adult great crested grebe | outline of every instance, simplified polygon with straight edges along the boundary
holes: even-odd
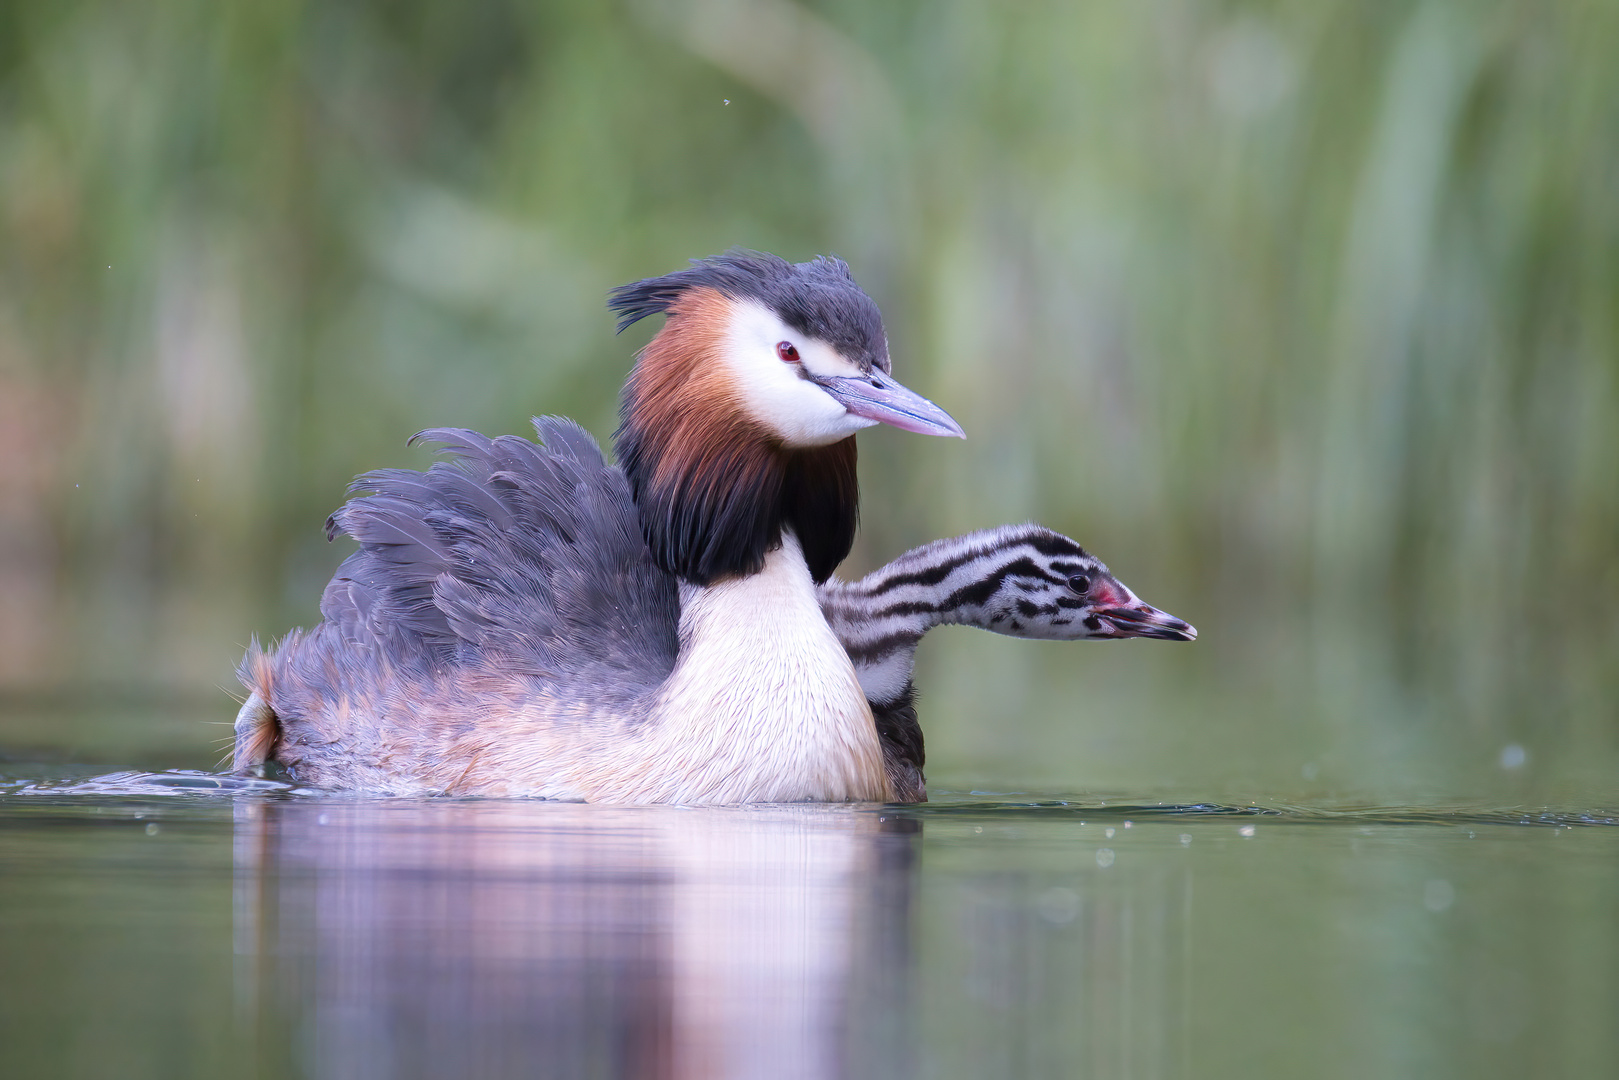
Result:
[[[856,502],[853,430],[881,421],[928,434],[961,434],[946,414],[891,380],[879,314],[837,260],[792,264],[739,252],[615,291],[622,326],[660,310],[670,319],[639,357],[626,389],[617,441],[623,468],[608,467],[590,436],[565,419],[536,420],[542,444],[451,429],[423,433],[459,458],[420,473],[395,469],[359,478],[353,499],[327,523],[361,542],[322,596],[323,624],[245,658],[240,674],[251,695],[238,716],[234,767],[250,770],[272,759],[308,785],[384,794],[519,794],[625,803],[924,798],[922,745],[909,676],[917,642],[930,626],[953,622],[1031,638],[1193,637],[1195,630],[1141,602],[1072,540],[1036,526],[1008,527],[923,546],[856,583],[827,580],[852,543]]]
[[[880,422],[927,434],[962,435],[947,413],[893,381],[880,311],[836,258],[793,264],[762,253],[734,252],[613,291],[621,328],[660,312],[667,322],[638,356],[624,390],[615,442],[621,468],[608,467],[590,437],[566,420],[537,422],[544,444],[458,432],[426,432],[462,455],[458,465],[369,474],[328,524],[361,542],[321,597],[322,623],[311,632],[294,632],[268,653],[251,647],[239,670],[250,696],[236,719],[235,768],[276,761],[306,785],[370,793],[523,795],[632,803],[875,800],[894,798],[870,708],[849,659],[820,611],[815,589],[850,551],[858,508],[854,432]]]

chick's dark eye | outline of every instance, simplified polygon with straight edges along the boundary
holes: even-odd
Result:
[[[779,358],[783,361],[789,363],[797,363],[800,359],[798,351],[792,343],[785,341],[777,343],[776,350]]]
[[[1072,576],[1068,580],[1068,586],[1074,593],[1082,595],[1089,591],[1091,584],[1090,578],[1086,575],[1080,574]]]

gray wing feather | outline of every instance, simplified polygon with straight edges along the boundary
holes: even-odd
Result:
[[[675,581],[652,564],[623,472],[607,464],[592,436],[565,418],[540,418],[534,423],[544,445],[511,435],[492,438],[461,429],[426,430],[415,438],[440,444],[451,458],[424,471],[386,470],[363,475],[351,488],[354,497],[328,521],[328,532],[345,531],[361,548],[342,564],[322,599],[322,614],[346,639],[381,649],[395,670],[452,673],[454,669],[486,669],[545,680],[550,694],[608,705],[639,697],[665,680],[676,659],[679,608]]]

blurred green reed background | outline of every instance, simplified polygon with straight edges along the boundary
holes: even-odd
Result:
[[[127,764],[208,766],[216,759],[241,646],[315,620],[320,586],[347,548],[325,543],[320,526],[355,472],[430,461],[404,439],[433,424],[522,433],[531,413],[568,413],[606,439],[620,382],[649,327],[614,337],[605,290],[738,244],[801,258],[836,251],[885,309],[898,375],[955,413],[970,440],[950,443],[883,430],[863,435],[864,528],[848,574],[937,535],[1034,518],[1086,542],[1146,599],[1198,625],[1198,643],[1038,644],[943,630],[925,645],[919,673],[934,785],[1211,798],[1615,802],[1619,706],[1619,4],[1535,0],[1218,2],[643,0],[624,2],[7,2],[0,24],[0,751]]]

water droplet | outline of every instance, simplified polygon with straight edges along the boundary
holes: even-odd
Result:
[[[973,830],[975,834],[981,834],[983,830],[981,826],[975,826]]]
[[[154,822],[146,825],[144,830],[146,835],[151,836],[155,836],[160,832],[160,828],[158,824]]]
[[[1104,834],[1107,839],[1112,839],[1115,835],[1115,829],[1112,827],[1107,827]]]
[[[1134,823],[1132,821],[1126,820],[1123,824],[1124,829],[1130,829]]]
[[[1241,826],[1238,830],[1240,836],[1247,837],[1253,837],[1256,832],[1256,827],[1251,824]]]
[[[1098,866],[1102,868],[1107,868],[1112,866],[1115,860],[1115,854],[1110,848],[1100,848],[1096,854],[1096,861]]]
[[[1180,834],[1179,841],[1182,846],[1188,846],[1191,844],[1193,837],[1189,834]]]
[[[1319,768],[1314,762],[1304,763],[1301,769],[1301,775],[1304,780],[1309,781],[1313,781],[1319,776]]]
[[[1504,770],[1515,770],[1525,765],[1528,759],[1528,754],[1524,747],[1514,743],[1503,747],[1499,756],[1499,765]]]

